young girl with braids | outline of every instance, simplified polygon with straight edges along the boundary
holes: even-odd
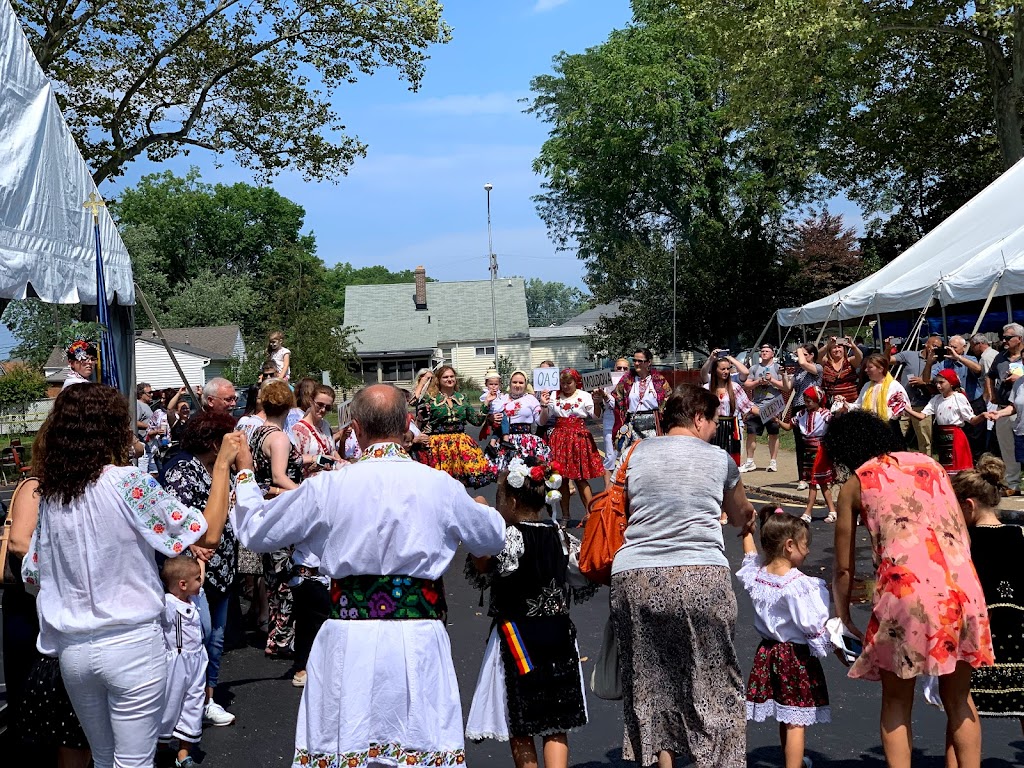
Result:
[[[786,768],[809,768],[810,760],[804,757],[805,729],[808,725],[830,722],[831,716],[825,675],[818,659],[833,650],[825,625],[829,615],[829,592],[823,579],[806,576],[799,569],[809,552],[810,528],[806,522],[773,505],[766,505],[759,513],[763,558],[759,555],[751,533],[746,534],[743,540],[744,560],[736,575],[751,597],[755,613],[754,626],[763,639],[757,649],[747,686],[747,719],[762,722],[771,716],[777,719]]]
[[[962,471],[953,478],[952,484],[968,527],[971,546],[971,556],[987,602],[995,661],[994,665],[973,669],[971,681],[971,694],[979,715],[986,717],[1017,717],[1024,731],[1024,696],[1020,684],[1020,670],[1024,665],[1024,651],[1019,644],[1024,632],[1024,572],[1019,565],[1024,559],[1024,529],[1016,525],[1006,525],[1000,519],[997,508],[1004,488],[1005,463],[989,453],[979,459],[977,468]]]
[[[496,506],[507,522],[505,549],[495,557],[468,560],[467,575],[477,587],[491,589],[489,613],[493,620],[467,724],[466,737],[477,742],[486,738],[509,741],[516,768],[527,768],[539,765],[535,736],[541,736],[545,768],[568,768],[568,733],[587,724],[587,714],[575,628],[569,616],[570,602],[588,599],[596,590],[575,567],[579,544],[541,513],[545,506],[559,501],[561,481],[557,464],[540,463],[535,459],[514,457],[499,478]]]

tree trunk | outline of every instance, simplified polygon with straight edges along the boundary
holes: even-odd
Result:
[[[1013,83],[1006,83],[996,91],[995,98],[996,120],[996,128],[1004,169],[1008,169],[1024,156],[1024,140],[1022,140],[1022,131],[1024,127],[1020,112],[1021,96],[1020,90]]]

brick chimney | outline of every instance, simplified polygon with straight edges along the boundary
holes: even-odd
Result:
[[[415,307],[417,311],[427,310],[426,285],[426,274],[424,266],[417,266],[414,271],[415,281]]]

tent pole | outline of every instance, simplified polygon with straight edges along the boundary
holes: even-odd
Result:
[[[876,313],[876,329],[879,335],[879,349],[883,349],[884,339],[882,323],[881,316],[879,313]],[[888,358],[888,352],[886,349],[885,353]]]
[[[1007,315],[1007,324],[1010,324],[1014,322],[1013,317],[1013,313],[1011,299],[1010,295],[1006,295],[1005,299]]]
[[[908,351],[913,340],[913,349],[916,350],[918,345],[919,340],[918,336],[921,328],[924,322],[928,311],[935,297],[933,293],[920,313],[918,318],[905,342],[901,351]],[[903,363],[900,363],[893,374],[894,378],[898,379],[902,373]]]
[[[187,392],[194,397],[192,386],[187,380],[186,376],[175,356],[164,334],[163,330],[157,321],[152,311],[145,295],[137,283],[135,283],[135,291],[138,298],[159,339],[160,339],[183,383]]]
[[[940,307],[941,311],[941,315],[943,335],[943,340],[948,340],[949,336],[948,334],[947,321],[946,309],[944,304],[941,304]]]
[[[970,335],[973,336],[978,333],[996,292],[998,289],[1002,274],[1002,271],[993,284],[991,288],[981,311]]]

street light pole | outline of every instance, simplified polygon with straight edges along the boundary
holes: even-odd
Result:
[[[498,370],[498,341],[496,317],[495,284],[498,270],[497,258],[493,248],[491,221],[491,210],[490,199],[493,186],[490,182],[483,185],[486,192],[489,265],[491,288],[492,320],[495,370]]]
[[[678,249],[678,243],[674,244],[673,263],[673,329],[672,327],[673,340],[672,344],[673,348],[673,363],[672,370],[675,371],[678,367],[677,329],[677,321],[676,317],[677,309],[677,271]]]

